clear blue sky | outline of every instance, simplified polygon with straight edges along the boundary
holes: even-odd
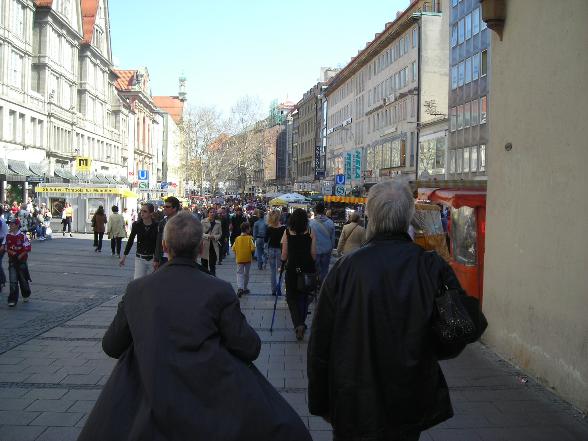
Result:
[[[406,9],[410,0],[364,0],[360,2],[335,0],[282,2],[263,0],[110,0],[111,37],[114,62],[119,68],[130,69],[146,66],[150,74],[152,93],[156,95],[177,95],[178,76],[183,71],[187,77],[188,104],[192,106],[213,105],[225,113],[240,96],[249,95],[259,97],[266,108],[272,99],[298,101],[318,80],[321,66],[342,67],[379,32],[383,30],[386,22],[394,19],[397,11]]]

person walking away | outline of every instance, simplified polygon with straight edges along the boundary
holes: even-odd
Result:
[[[64,237],[67,229],[68,234],[69,232],[70,237],[73,237],[71,230],[71,226],[73,218],[73,208],[70,203],[65,203],[65,206],[62,213],[62,221],[63,227],[62,232]]]
[[[308,312],[308,293],[298,289],[298,274],[315,273],[316,242],[315,233],[310,229],[307,214],[305,210],[299,208],[290,214],[288,227],[285,231],[282,240],[282,249],[281,260],[286,262],[286,297],[297,340],[302,341],[307,327],[305,323]]]
[[[2,253],[7,252],[9,261],[9,272],[10,290],[8,300],[8,306],[13,307],[17,304],[19,296],[19,286],[22,293],[23,302],[27,303],[31,294],[31,290],[29,285],[30,277],[27,263],[28,255],[31,250],[31,245],[27,235],[20,231],[20,221],[16,218],[12,218],[9,222],[9,230],[4,239],[2,245]]]
[[[324,203],[320,202],[315,205],[315,215],[314,219],[310,221],[310,227],[314,233],[316,238],[316,267],[319,277],[320,284],[324,280],[329,270],[331,255],[335,240],[335,227],[333,221],[325,215],[325,207]]]
[[[119,212],[119,208],[115,204],[112,208],[112,213],[109,217],[107,222],[108,226],[107,229],[108,237],[111,241],[111,246],[112,256],[114,256],[116,250],[116,255],[120,258],[121,249],[122,243],[122,239],[126,236],[126,232],[124,224],[124,220],[123,216]]]
[[[220,248],[220,253],[218,263],[220,265],[222,264],[222,260],[225,259],[228,253],[229,241],[230,232],[229,230],[230,220],[226,209],[224,207],[220,209],[219,219],[221,226],[221,230],[222,234],[221,239],[219,244]]]
[[[273,210],[269,213],[266,233],[266,237],[268,254],[268,261],[271,273],[271,285],[272,295],[276,295],[278,279],[278,273],[281,261],[281,241],[286,227],[280,224],[280,212],[277,210]]]
[[[216,262],[220,252],[219,247],[219,241],[222,235],[222,230],[221,223],[216,218],[216,210],[213,208],[208,208],[208,218],[203,219],[202,223],[203,231],[204,231],[202,243],[203,244],[200,256],[202,265],[211,275],[216,276]]]
[[[263,270],[266,264],[265,253],[265,248],[267,229],[267,224],[264,218],[263,213],[256,209],[259,216],[259,218],[253,226],[253,235],[255,242],[255,252],[258,269]]]
[[[417,441],[421,432],[450,418],[453,414],[448,387],[437,359],[431,328],[434,299],[442,283],[450,288],[461,289],[453,270],[439,257],[435,266],[426,261],[434,253],[426,253],[409,238],[408,228],[414,213],[414,200],[408,185],[395,181],[386,181],[373,186],[369,191],[367,208],[370,218],[366,234],[367,244],[336,262],[322,285],[308,346],[308,403],[310,414],[322,417],[333,426],[334,439],[350,441],[370,440]]]
[[[338,241],[337,252],[340,255],[346,255],[361,247],[361,246],[365,240],[365,229],[360,224],[360,215],[355,211],[349,215],[349,223],[343,227]]]
[[[231,235],[230,233],[231,246],[236,239],[241,233],[241,226],[246,220],[243,214],[240,206],[236,206],[235,213],[231,219],[230,224],[230,229]]]
[[[102,249],[103,237],[106,230],[107,217],[106,217],[103,206],[101,204],[97,209],[95,213],[92,218],[92,225],[94,233],[94,244],[95,252],[101,252]]]
[[[290,214],[287,206],[283,206],[282,208],[282,212],[280,218],[280,223],[283,225],[287,226]]]
[[[136,236],[137,242],[134,271],[134,279],[137,279],[153,272],[153,264],[152,260],[154,256],[157,238],[157,224],[153,219],[154,205],[150,203],[146,203],[142,205],[140,212],[140,219],[132,224],[130,234],[125,247],[124,253],[119,262],[121,266],[125,266],[125,261],[131,250]]]
[[[165,226],[168,220],[175,216],[180,211],[181,205],[179,199],[173,196],[170,196],[165,199],[163,207],[163,212],[164,216],[162,220],[158,222],[156,246],[153,261],[154,270],[158,270],[159,266],[167,262],[168,258],[168,254],[163,248],[162,243]]]
[[[125,229],[128,235],[129,232],[132,225],[132,222],[130,213],[129,213],[127,208],[124,208],[122,214],[123,217],[125,221]]]
[[[8,233],[9,228],[8,227],[8,221],[4,217],[4,210],[0,207],[0,244],[4,243],[4,240]],[[5,248],[0,246],[0,293],[6,282],[6,276],[5,272],[3,268],[2,262],[6,251]]]
[[[252,255],[255,250],[255,247],[252,236],[250,234],[250,227],[249,223],[245,222],[241,225],[241,234],[237,237],[233,243],[232,248],[235,254],[237,266],[237,284],[238,288],[237,292],[238,298],[245,294],[249,294],[250,292],[248,288],[249,276],[252,259]]]

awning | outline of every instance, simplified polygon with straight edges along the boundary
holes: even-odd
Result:
[[[359,197],[353,197],[337,196],[327,195],[325,196],[324,197],[324,201],[327,202],[336,202],[340,203],[357,204],[364,204],[367,202],[367,198]]]
[[[474,208],[477,207],[486,207],[486,190],[463,189],[419,188],[418,191],[418,199],[442,203],[450,206],[454,208],[459,208],[466,206]]]
[[[0,175],[3,175],[5,180],[9,182],[25,182],[26,180],[26,176],[20,175],[9,169],[3,161],[0,161]]]
[[[30,171],[35,175],[39,176],[40,177],[44,177],[45,173],[44,173],[40,164],[35,164],[31,163],[29,166]]]
[[[8,165],[9,169],[13,171],[15,174],[23,176],[28,176],[32,174],[30,170],[26,167],[26,165],[24,161],[20,161],[12,160],[8,159]]]
[[[77,180],[77,177],[71,173],[71,172],[66,169],[58,167],[56,167],[54,171],[54,174],[59,177],[70,181]]]
[[[105,176],[106,180],[107,178],[108,183],[117,184],[118,184],[118,182],[115,178],[114,176]]]
[[[110,183],[109,181],[104,175],[100,174],[96,174],[92,179],[91,181],[94,183],[103,183],[105,184]]]

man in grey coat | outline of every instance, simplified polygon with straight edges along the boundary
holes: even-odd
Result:
[[[162,244],[170,260],[157,271],[130,283],[113,320],[102,341],[104,352],[119,360],[87,420],[78,440],[177,441],[202,440],[310,441],[311,437],[299,416],[251,363],[260,355],[261,339],[247,322],[240,309],[238,298],[230,284],[200,271],[195,261],[200,250],[203,231],[201,223],[190,213],[180,212],[167,221]]]

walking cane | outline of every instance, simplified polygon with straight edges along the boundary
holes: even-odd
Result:
[[[278,283],[276,287],[276,288],[273,311],[272,319],[270,329],[270,335],[272,335],[275,318],[277,303],[279,296],[281,296],[281,289],[282,275],[284,270],[285,262],[286,261],[283,261],[280,269]]]

